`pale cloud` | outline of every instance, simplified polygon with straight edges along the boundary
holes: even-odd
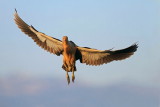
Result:
[[[47,84],[39,79],[36,79],[32,77],[28,76],[25,75],[27,74],[22,75],[22,72],[21,74],[17,74],[17,76],[13,75],[15,76],[11,75],[7,77],[4,77],[0,78],[0,91],[1,89],[0,93],[4,95],[13,96],[19,94],[23,94],[30,95],[37,94],[43,91],[47,88]]]

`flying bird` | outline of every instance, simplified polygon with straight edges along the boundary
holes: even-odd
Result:
[[[31,25],[31,26],[24,22],[19,16],[16,10],[15,9],[14,18],[15,22],[19,28],[20,30],[33,39],[36,44],[45,50],[49,52],[58,56],[63,55],[63,63],[62,67],[66,72],[66,76],[68,84],[70,83],[70,76],[69,78],[68,72],[72,72],[72,82],[74,82],[75,78],[74,72],[76,71],[76,61],[78,60],[81,62],[79,63],[84,63],[87,65],[97,66],[99,65],[106,64],[112,61],[124,60],[124,59],[128,58],[132,55],[133,55],[136,50],[137,50],[138,46],[137,44],[134,44],[126,48],[118,50],[111,50],[113,49],[105,50],[99,50],[87,47],[81,47],[76,45],[73,41],[69,41],[67,36],[63,36],[62,41],[53,37],[47,35],[37,30]]]

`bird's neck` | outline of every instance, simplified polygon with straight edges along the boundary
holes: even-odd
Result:
[[[67,47],[68,45],[68,41],[66,40],[64,41],[62,41],[63,47]]]

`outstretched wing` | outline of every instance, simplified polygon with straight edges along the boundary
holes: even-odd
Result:
[[[21,30],[23,32],[34,40],[34,42],[42,48],[46,50],[51,53],[55,54],[59,56],[61,53],[62,55],[63,50],[62,41],[59,40],[55,38],[48,36],[43,33],[39,32],[32,26],[30,26],[23,21],[18,15],[17,10],[14,15],[15,19],[14,17],[15,22]]]
[[[111,51],[113,50],[105,50],[103,51],[89,48],[85,47],[77,47],[76,58],[77,61],[79,59],[81,63],[86,63],[88,65],[96,65],[94,66],[105,64],[115,60],[117,61],[118,60],[122,60],[128,58],[132,55],[133,55],[135,51],[136,51],[138,47],[137,44],[133,44],[133,45],[127,48],[119,50]]]

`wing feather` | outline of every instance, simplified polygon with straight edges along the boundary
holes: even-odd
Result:
[[[59,56],[61,53],[62,55],[63,50],[62,41],[59,40],[55,38],[48,36],[43,33],[39,32],[32,26],[30,26],[23,21],[18,15],[17,10],[14,15],[15,19],[14,17],[15,22],[17,25],[21,30],[23,32],[34,40],[34,43],[35,41],[37,45],[38,45],[45,50],[46,50],[51,53],[55,54]]]
[[[115,60],[115,61],[120,60],[122,60],[128,58],[132,55],[133,55],[136,50],[137,50],[138,46],[137,44],[134,44],[129,47],[124,49],[112,51],[113,50],[103,50],[105,51],[93,49],[85,47],[77,47],[76,58],[77,61],[79,59],[81,63],[86,63],[86,65],[96,65],[94,66],[105,64]]]

